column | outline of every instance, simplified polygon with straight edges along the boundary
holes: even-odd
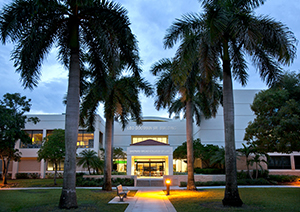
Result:
[[[293,152],[290,156],[291,164],[291,169],[294,170],[295,170],[295,163],[294,156]]]
[[[133,175],[131,174],[132,164],[132,156],[131,155],[127,155],[127,175]]]
[[[168,157],[168,161],[169,175],[173,175],[173,156],[171,153]]]

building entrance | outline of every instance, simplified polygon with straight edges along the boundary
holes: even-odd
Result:
[[[164,175],[165,173],[165,161],[135,161],[135,175],[139,176],[152,177],[160,177]]]

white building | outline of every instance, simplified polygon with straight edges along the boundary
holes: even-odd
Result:
[[[122,148],[127,154],[127,160],[117,160],[118,167],[118,171],[127,171],[127,175],[132,175],[152,177],[159,177],[163,175],[172,175],[174,171],[186,171],[186,163],[182,160],[173,160],[173,152],[176,147],[181,145],[186,139],[186,133],[185,120],[156,117],[143,117],[143,125],[137,126],[135,122],[131,122],[125,127],[124,131],[119,123],[114,123],[114,131],[113,146]],[[35,125],[27,122],[25,130],[32,136],[32,144],[26,146],[17,141],[16,146],[22,153],[21,162],[13,162],[9,168],[9,172],[14,177],[16,173],[40,173],[43,178],[46,172],[53,172],[53,165],[43,161],[37,162],[37,152],[41,144],[42,139],[54,129],[59,128],[63,129],[65,125],[65,115],[50,114],[48,115],[31,115],[39,118],[40,122]],[[235,132],[236,148],[241,148],[242,146],[245,130],[249,122],[256,118],[250,108],[250,104],[252,104],[255,94],[259,92],[258,90],[234,90],[235,116]],[[200,128],[194,124],[194,138],[200,138],[203,144],[211,144],[224,146],[224,132],[223,109],[224,108],[220,107],[216,117],[208,120],[202,119]],[[79,129],[79,133],[77,145],[78,146],[77,153],[87,148],[91,149],[98,152],[100,148],[105,147],[104,141],[105,123],[101,117],[97,116],[95,124],[95,131],[92,133],[87,132],[83,129]],[[283,168],[285,173],[293,174],[300,174],[300,154],[298,153],[287,155],[276,153],[272,153],[273,163],[271,173],[282,173]],[[245,169],[245,161],[242,159],[237,161],[237,169]],[[59,170],[63,170],[63,164],[60,164]],[[78,171],[84,170],[78,167]]]

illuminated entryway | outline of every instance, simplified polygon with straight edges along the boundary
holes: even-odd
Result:
[[[164,175],[173,175],[173,148],[168,145],[170,144],[161,143],[151,140],[152,141],[147,140],[147,141],[134,144],[127,148],[127,175],[136,175],[139,177],[161,177]]]
[[[162,158],[150,157],[152,158],[142,158],[136,157],[138,158],[134,159],[134,175],[136,175],[139,177],[162,177],[164,174],[165,176],[166,164],[166,157]]]

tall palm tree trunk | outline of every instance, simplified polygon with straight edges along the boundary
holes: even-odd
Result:
[[[236,157],[235,141],[234,122],[234,113],[233,94],[232,81],[230,63],[228,48],[228,42],[225,42],[224,47],[223,72],[223,111],[224,117],[225,151],[225,161],[226,181],[226,185],[224,198],[222,201],[223,205],[234,206],[241,206],[243,203],[239,196],[237,184],[237,180]]]
[[[196,190],[196,188],[194,178],[194,166],[193,147],[193,105],[191,101],[187,101],[186,106],[186,127],[187,147],[187,157],[188,175],[187,190]]]
[[[103,190],[110,191],[112,190],[111,178],[112,162],[111,164],[112,150],[112,126],[113,118],[108,116],[106,116],[105,133],[105,156],[104,175],[104,179]]]
[[[59,208],[65,208],[69,209],[78,207],[77,203],[76,190],[76,148],[78,136],[79,116],[79,105],[80,101],[79,97],[80,93],[80,74],[79,51],[79,38],[78,40],[79,25],[78,20],[73,20],[71,24],[71,33],[70,40],[71,54],[69,72],[68,92],[67,97],[66,115],[65,132],[65,148],[66,150],[65,155],[63,181],[63,186],[59,204]]]

